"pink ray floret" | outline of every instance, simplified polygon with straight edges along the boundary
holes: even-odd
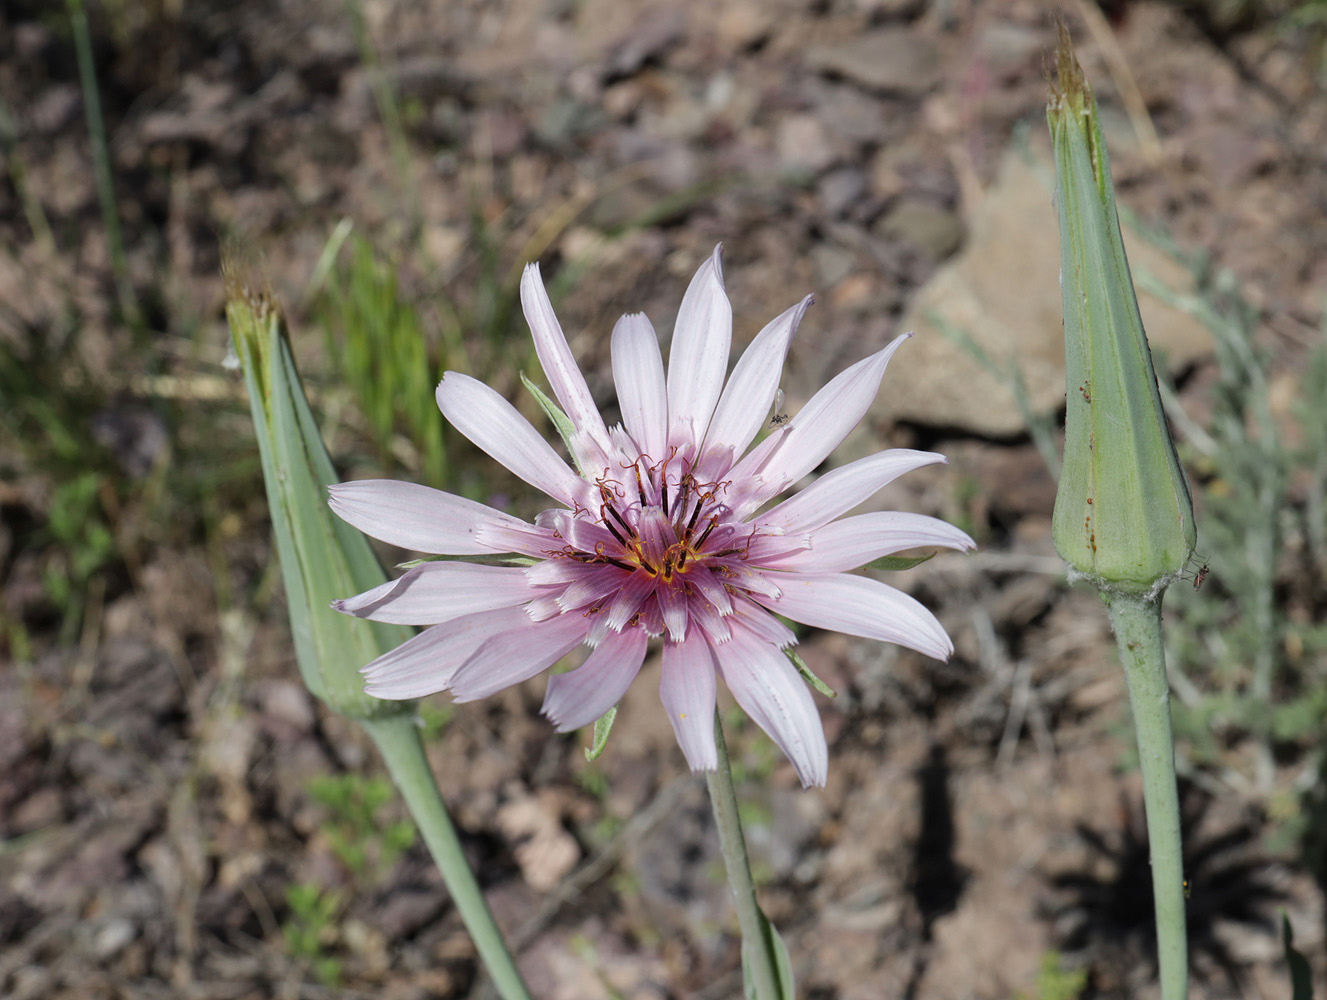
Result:
[[[836,468],[782,503],[770,503],[818,466],[859,422],[874,399],[886,366],[908,334],[842,372],[749,452],[774,402],[790,340],[812,299],[806,297],[760,331],[727,378],[732,321],[717,248],[692,279],[679,311],[667,370],[651,322],[642,314],[624,316],[613,330],[610,354],[623,425],[607,427],[569,348],[534,264],[525,269],[520,296],[548,382],[574,430],[567,437],[573,469],[502,395],[467,375],[447,372],[435,393],[442,413],[479,448],[557,503],[530,523],[482,504],[410,483],[374,479],[331,487],[331,509],[373,537],[416,551],[451,556],[521,555],[533,565],[491,565],[448,560],[424,563],[371,591],[333,603],[339,611],[373,620],[429,626],[418,636],[364,667],[368,694],[402,700],[447,690],[460,702],[482,698],[541,673],[583,643],[591,652],[578,668],[550,677],[543,710],[561,733],[589,724],[615,706],[642,669],[651,639],[661,640],[660,695],[686,759],[695,771],[717,766],[713,721],[719,676],[745,711],[782,747],[804,785],[824,785],[828,766],[827,742],[811,692],[785,653],[797,640],[778,618],[903,645],[944,660],[953,646],[935,616],[912,597],[878,580],[849,572],[881,557],[916,547],[972,548],[971,538],[946,522],[913,513],[878,512],[842,517],[900,475],[946,459],[931,452],[891,449]]]

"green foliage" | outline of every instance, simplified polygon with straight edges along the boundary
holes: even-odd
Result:
[[[1283,951],[1292,986],[1292,1000],[1312,1000],[1313,992],[1311,967],[1304,955],[1294,948],[1293,931],[1288,917],[1283,911],[1281,915]]]
[[[104,515],[99,494],[106,482],[101,474],[89,471],[63,483],[55,489],[48,512],[48,531],[60,548],[57,557],[45,566],[43,582],[48,595],[61,610],[70,626],[77,621],[86,589],[92,577],[113,561],[116,553],[115,540]]]
[[[416,828],[408,818],[385,823],[379,814],[397,795],[389,779],[349,773],[338,776],[318,776],[310,783],[309,791],[314,800],[328,810],[329,815],[321,828],[341,862],[358,879],[385,874],[404,851],[415,843]]]
[[[1252,773],[1225,771],[1225,778],[1271,793],[1278,757],[1300,758],[1306,777],[1311,770],[1327,708],[1327,629],[1320,625],[1320,583],[1327,572],[1327,546],[1324,497],[1327,493],[1327,337],[1314,349],[1289,391],[1297,404],[1279,408],[1274,397],[1288,386],[1274,388],[1270,358],[1254,341],[1260,315],[1241,296],[1232,275],[1200,272],[1200,292],[1184,298],[1160,288],[1156,292],[1201,319],[1213,334],[1218,376],[1211,390],[1212,410],[1206,427],[1199,427],[1171,401],[1177,424],[1184,430],[1184,452],[1202,490],[1200,551],[1209,570],[1201,587],[1175,587],[1176,628],[1168,630],[1177,696],[1175,724],[1195,763],[1220,769],[1230,765],[1229,747],[1252,740]]]
[[[730,767],[734,784],[739,787],[749,782],[758,785],[766,783],[775,769],[785,758],[774,742],[761,731],[738,706],[734,705],[724,714],[723,723],[727,735]],[[742,820],[768,823],[772,818],[742,811]],[[746,803],[739,807],[746,810]]]
[[[383,877],[399,856],[415,842],[416,828],[409,819],[386,822],[380,812],[397,797],[395,788],[389,779],[352,774],[316,777],[309,785],[310,796],[327,810],[328,816],[319,827],[338,858],[360,885]],[[308,883],[288,885],[285,893],[290,912],[281,926],[288,952],[294,958],[308,964],[319,981],[334,989],[341,983],[342,961],[332,952],[338,941],[336,926],[348,900],[346,892]]]
[[[596,760],[604,753],[617,713],[617,707],[613,706],[595,722],[592,745],[584,750],[587,762],[592,762]]]
[[[450,703],[440,705],[430,701],[422,701],[417,706],[422,738],[426,743],[438,737],[454,715],[454,709]]]
[[[335,922],[342,905],[341,893],[310,884],[295,884],[287,887],[285,894],[290,913],[282,925],[282,932],[289,954],[294,958],[308,964],[321,982],[333,989],[340,985],[343,963],[326,951],[335,939]]]
[[[1087,968],[1067,969],[1063,967],[1061,955],[1053,950],[1043,954],[1037,977],[1035,991],[1031,994],[1023,992],[1016,994],[1017,1000],[1077,1000],[1087,988],[1088,972]]]
[[[446,364],[429,338],[417,309],[403,297],[395,268],[379,260],[368,241],[358,237],[351,239],[348,256],[325,287],[317,310],[337,377],[350,387],[368,425],[370,434],[383,457],[399,456],[403,448],[410,457],[406,464],[428,482],[442,484],[448,474],[444,423],[434,402],[434,389]]]

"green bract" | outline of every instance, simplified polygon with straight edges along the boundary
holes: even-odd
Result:
[[[365,536],[334,515],[326,503],[327,487],[337,480],[296,372],[279,307],[268,293],[252,291],[239,277],[234,261],[227,261],[227,317],[245,378],[261,457],[267,496],[283,577],[298,662],[307,687],[333,709],[351,718],[368,719],[411,712],[414,703],[381,700],[364,694],[360,666],[411,638],[411,628],[352,618],[331,611],[331,599],[379,585],[387,579]]]
[[[1196,536],[1190,491],[1165,423],[1155,375],[1124,250],[1100,119],[1091,91],[1067,44],[1059,50],[1059,80],[1047,108],[1057,173],[1056,197],[1061,239],[1061,280],[1066,350],[1067,396],[1065,457],[1054,510],[1053,539],[1061,558],[1099,587],[1114,591],[1147,592],[1166,585],[1182,571],[1194,548]]]

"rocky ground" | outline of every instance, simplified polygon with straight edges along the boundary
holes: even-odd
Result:
[[[483,997],[474,952],[424,851],[372,834],[367,859],[349,860],[338,839],[364,815],[315,790],[320,775],[361,775],[340,785],[362,795],[382,769],[365,737],[310,699],[294,666],[242,384],[227,369],[218,237],[237,233],[259,248],[346,476],[424,474],[407,435],[376,447],[323,335],[327,282],[318,261],[343,218],[379,252],[441,355],[449,322],[485,320],[496,342],[461,328],[460,353],[515,397],[524,327],[506,312],[523,261],[539,258],[592,389],[612,400],[607,335],[618,314],[643,309],[666,332],[688,277],[720,240],[739,343],[806,292],[816,293],[783,383],[791,413],[828,377],[906,328],[919,331],[892,366],[874,411],[832,463],[886,446],[933,447],[951,458],[884,491],[877,505],[943,515],[975,534],[976,555],[940,555],[897,581],[937,611],[958,647],[947,666],[892,647],[811,633],[803,655],[840,695],[822,705],[833,760],[828,788],[807,793],[761,733],[732,719],[763,903],[790,946],[802,996],[821,999],[1061,997],[1043,966],[1087,975],[1077,996],[1152,997],[1147,856],[1121,676],[1099,604],[1067,584],[1048,535],[1055,484],[1040,450],[1064,400],[1057,251],[1044,117],[1052,8],[1030,0],[850,0],[649,4],[619,0],[476,0],[92,5],[91,37],[124,252],[106,236],[67,8],[35,0],[12,0],[0,14],[0,391],[0,996],[34,998]],[[1327,114],[1315,4],[1073,1],[1062,5],[1103,108],[1119,200],[1141,223],[1128,239],[1135,270],[1170,290],[1143,296],[1149,332],[1195,421],[1211,412],[1215,365],[1211,329],[1180,306],[1223,271],[1251,308],[1280,414],[1294,412],[1297,379],[1320,336],[1327,258]],[[538,716],[541,680],[476,705],[426,705],[434,766],[490,900],[539,998],[740,996],[738,944],[702,782],[688,774],[650,682],[629,692],[607,755],[593,764]],[[1284,908],[1325,989],[1322,840],[1286,821],[1312,793],[1312,738],[1281,740],[1261,773],[1247,734],[1222,733],[1215,752],[1185,748],[1195,997],[1288,996],[1275,915]],[[1322,619],[1321,575],[1286,553],[1277,592],[1308,626]],[[1232,621],[1243,613],[1217,571],[1199,595]],[[453,474],[473,489],[480,469],[459,451]],[[394,803],[368,811],[381,829],[402,818]],[[327,905],[323,917],[292,899],[292,887]],[[965,330],[987,362],[954,341]]]

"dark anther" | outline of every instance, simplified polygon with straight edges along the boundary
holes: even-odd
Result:
[[[704,501],[703,497],[698,499],[694,510],[687,526],[684,537],[689,538],[694,529],[699,517]]]
[[[618,542],[625,547],[629,547],[624,537],[614,528],[612,523],[606,515],[602,519],[602,523]],[[615,514],[614,508],[608,507],[607,510]],[[618,518],[619,522],[622,519]]]
[[[694,547],[699,549],[717,525],[718,516],[715,515],[710,518],[709,524],[700,537],[694,543]]]
[[[627,524],[615,507],[610,504],[607,507],[608,512],[628,534],[635,534],[630,525]]]
[[[679,492],[675,508],[679,513],[679,516],[684,516],[689,494],[689,489],[693,480],[691,474],[687,472],[681,480]]]
[[[643,508],[646,504],[646,499],[640,470],[638,465],[633,463],[632,467],[634,472],[638,489],[639,502]]]

